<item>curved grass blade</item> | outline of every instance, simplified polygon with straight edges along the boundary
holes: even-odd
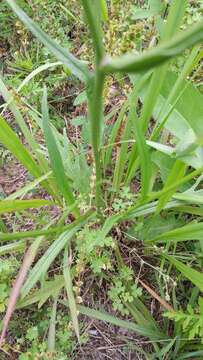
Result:
[[[69,206],[73,206],[75,202],[75,200],[68,182],[68,180],[66,176],[63,164],[60,153],[58,148],[53,134],[51,128],[49,121],[49,117],[47,101],[47,91],[45,87],[42,102],[43,127],[45,138],[47,145],[51,163],[51,166],[59,189],[63,195],[66,201]],[[75,216],[79,216],[79,211],[74,205],[73,212]]]
[[[89,72],[87,66],[81,61],[76,58],[66,49],[57,44],[57,42],[49,37],[36,23],[19,7],[14,0],[6,0],[8,4],[24,24],[50,51],[54,54],[56,58],[69,68],[76,77],[82,81],[89,81]]]
[[[41,65],[34,70],[27,76],[26,77],[21,83],[17,89],[17,93],[21,91],[23,87],[27,85],[29,82],[31,80],[37,75],[42,72],[49,69],[50,68],[57,66],[62,65],[62,62],[55,62],[53,63],[49,63]]]
[[[104,59],[101,65],[101,70],[105,73],[126,72],[131,73],[135,72],[146,71],[150,69],[160,65],[176,56],[180,55],[183,51],[199,43],[203,40],[203,21],[201,21],[196,25],[194,25],[189,29],[175,36],[170,40],[166,41],[162,44],[153,49],[149,50],[142,54],[137,56],[133,54],[127,54],[115,59],[111,59],[107,57]]]
[[[20,198],[22,199],[27,193],[31,191],[50,176],[52,172],[51,171],[46,174],[31,182],[25,186],[18,190],[14,193],[13,193],[6,198],[6,200],[14,200],[18,198]]]
[[[181,272],[183,276],[190,280],[200,291],[203,291],[203,274],[192,268],[191,267],[184,264],[178,260],[171,256],[170,256],[163,254],[161,255],[165,258]]]

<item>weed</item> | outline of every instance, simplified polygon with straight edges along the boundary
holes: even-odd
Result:
[[[78,343],[86,342],[87,338],[82,334],[78,313],[117,325],[149,338],[153,348],[146,358],[169,359],[179,356],[190,356],[190,342],[181,342],[182,331],[176,332],[176,326],[171,330],[168,319],[163,317],[164,309],[177,309],[180,293],[188,293],[184,283],[185,277],[192,288],[203,291],[201,267],[202,261],[198,254],[202,246],[203,227],[202,220],[202,135],[202,95],[188,79],[195,76],[202,58],[201,46],[203,25],[202,20],[188,29],[184,28],[186,1],[172,1],[171,6],[160,1],[149,1],[139,14],[130,3],[130,12],[135,15],[133,24],[121,10],[123,20],[117,32],[126,32],[123,40],[119,43],[116,29],[118,22],[119,1],[112,1],[110,9],[115,16],[110,22],[105,1],[81,0],[85,21],[89,29],[87,45],[92,44],[88,61],[94,61],[91,65],[71,53],[59,23],[67,14],[72,24],[75,14],[68,10],[55,20],[55,9],[53,1],[40,3],[44,11],[39,14],[37,1],[34,22],[14,0],[7,0],[8,4],[21,21],[16,24],[24,48],[29,49],[29,29],[37,39],[34,47],[35,55],[30,54],[16,54],[15,71],[20,71],[20,76],[12,80],[0,78],[0,90],[5,101],[0,119],[0,141],[36,180],[22,189],[23,196],[28,195],[39,183],[46,195],[42,198],[21,199],[18,192],[0,202],[0,214],[15,213],[45,206],[48,213],[53,206],[59,209],[56,217],[45,216],[46,225],[36,221],[36,230],[0,233],[1,253],[6,254],[22,247],[27,248],[21,268],[12,290],[2,326],[1,347],[15,307],[23,309],[37,302],[41,308],[49,298],[53,300],[49,318],[48,334],[44,331],[44,338],[35,323],[26,330],[25,339],[30,342],[31,352],[40,353],[45,357],[48,352],[57,353],[59,341],[63,354]],[[77,79],[75,83],[78,88],[75,101],[72,93],[71,110],[76,110],[76,116],[71,116],[75,133],[70,135],[71,126],[65,118],[66,130],[57,129],[54,124],[62,124],[52,109],[51,84],[63,82],[68,77],[70,85],[73,77]],[[108,285],[108,295],[115,311],[132,319],[126,320],[79,303],[89,304],[80,290],[84,284],[83,277],[86,268],[90,269],[94,279],[105,280]],[[114,235],[121,233],[123,227],[127,228],[127,236],[140,241],[142,266],[147,263],[143,258],[148,254],[152,257],[150,266],[156,275],[155,289],[139,280],[132,267],[127,266],[123,254],[125,247],[125,237]],[[110,114],[105,111],[104,89],[109,77],[128,84],[122,102],[110,108]],[[189,315],[171,311],[167,318],[181,321],[192,329],[189,338],[195,339],[195,345],[200,346],[202,331],[202,322],[194,322],[195,310],[188,307]],[[69,307],[71,324],[71,331],[66,327],[59,329],[57,316],[59,305]],[[6,106],[10,109],[21,132],[20,138],[3,116]],[[176,56],[183,54],[186,49],[189,54],[177,73],[173,73],[171,63]],[[141,284],[152,301],[156,300],[159,304],[154,317],[142,293]],[[45,71],[49,72],[52,66],[61,69],[49,75],[48,90],[41,74]],[[42,30],[53,20],[53,27],[50,32],[52,38]],[[43,61],[53,61],[52,56],[57,57],[57,63],[40,64]],[[9,91],[8,86],[16,82],[16,92]],[[103,29],[108,37],[107,47],[104,41]],[[41,28],[36,24],[44,19],[46,14],[46,19]],[[149,42],[148,35],[151,40],[148,50],[141,51]],[[40,55],[36,62],[36,50],[39,45]],[[27,99],[18,95],[22,88]],[[122,54],[126,48],[133,50],[128,54]],[[35,96],[29,101],[30,88]],[[148,23],[149,33],[142,35]],[[38,40],[46,47],[45,52],[39,44]],[[86,28],[80,19],[80,29]],[[70,340],[70,347],[65,345],[65,340]],[[77,339],[72,340],[73,328]],[[148,18],[147,22],[140,22],[141,18]],[[4,287],[2,294],[5,303]],[[56,264],[58,270],[52,270]],[[181,285],[172,287],[176,283]]]

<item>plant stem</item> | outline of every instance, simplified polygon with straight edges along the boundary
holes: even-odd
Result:
[[[102,62],[105,52],[103,44],[103,37],[101,23],[101,13],[100,2],[93,0],[82,0],[82,3],[92,38],[95,54],[95,71],[93,77],[90,82],[89,85],[88,107],[90,119],[91,135],[91,140],[94,158],[96,175],[96,202],[97,212],[100,213],[102,205],[102,193],[101,189],[102,179],[101,154],[100,153],[102,137],[103,127],[103,96],[102,96],[104,84],[104,74],[100,70],[100,63]]]
[[[97,211],[99,212],[102,205],[102,193],[101,189],[102,179],[101,156],[100,151],[102,138],[103,126],[103,100],[102,96],[104,81],[104,76],[100,72],[96,70],[94,78],[93,89],[93,94],[90,95],[88,103],[89,114],[90,118],[91,136],[91,140],[94,158],[95,165],[96,179],[96,203]]]

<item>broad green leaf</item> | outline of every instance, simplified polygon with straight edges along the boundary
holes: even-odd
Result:
[[[159,12],[161,9],[162,5],[161,0],[148,0],[148,4],[149,8],[153,11]]]
[[[159,235],[150,241],[153,242],[160,242],[173,241],[177,242],[181,241],[198,240],[203,240],[203,222],[198,222],[200,223],[190,223],[184,226]]]
[[[82,91],[75,99],[73,103],[74,106],[77,106],[87,102],[87,96],[86,91]]]
[[[42,206],[53,205],[53,202],[52,202],[48,200],[38,199],[35,199],[31,200],[6,200],[0,201],[0,214],[5,214],[3,213],[11,212],[20,211],[32,208],[37,208]]]
[[[175,199],[183,201],[187,203],[187,202],[191,204],[198,204],[203,205],[203,195],[202,191],[198,191],[194,192],[186,191],[188,192],[174,194],[173,197]]]
[[[149,50],[142,54],[137,56],[133,54],[127,54],[122,56],[118,58],[113,59],[105,58],[101,65],[101,69],[104,73],[125,72],[136,72],[145,71],[160,65],[176,56],[181,54],[184,50],[193,46],[199,43],[203,40],[203,21],[200,21],[198,24],[194,25],[189,29],[175,36],[170,40],[166,41],[162,44],[153,49]]]
[[[69,68],[76,77],[83,81],[87,81],[89,78],[89,72],[87,66],[81,61],[76,58],[66,49],[57,44],[57,42],[49,37],[46,33],[45,34],[38,25],[18,6],[14,0],[6,0],[8,4],[24,24],[50,51],[54,54],[56,58]]]
[[[68,252],[67,247],[64,252],[63,274],[64,275],[65,285],[67,293],[69,306],[71,316],[73,325],[78,341],[80,342],[80,336],[78,318],[77,311],[77,307],[73,291],[73,286],[71,277],[71,273],[69,265]]]
[[[158,115],[157,122],[154,128],[151,136],[151,140],[157,140],[158,137],[161,131],[168,120],[170,116],[176,105],[183,95],[189,84],[189,82],[185,82],[192,71],[194,77],[196,67],[197,67],[200,60],[199,57],[200,50],[200,46],[195,46],[187,58],[182,70],[177,77],[171,88],[166,100],[163,105],[163,106]],[[199,60],[197,63],[197,58]],[[162,85],[165,86],[165,83]],[[170,106],[171,103],[171,108]]]
[[[177,102],[175,106],[176,114],[172,113],[169,119],[166,124],[167,129],[173,133],[177,137],[181,140],[183,136],[191,127],[198,138],[203,136],[202,118],[203,104],[203,96],[191,82],[184,81],[182,86],[185,88],[184,92]],[[170,92],[174,85],[174,83],[177,79],[177,76],[173,73],[169,72],[162,88],[161,93],[164,98],[167,98]]]
[[[152,114],[153,109],[155,105],[163,83],[166,76],[167,70],[167,64],[154,70],[151,81],[149,87],[147,91],[147,95],[144,103],[141,115],[141,120],[143,132],[145,133],[148,127],[149,121]],[[180,1],[173,1],[167,19],[165,26],[164,25],[163,37],[161,41],[170,39],[172,37],[178,32],[185,10],[186,0]],[[153,4],[151,3],[152,8],[155,8],[155,1],[153,1]]]
[[[51,163],[52,170],[55,177],[59,189],[63,195],[66,201],[69,206],[74,206],[73,211],[73,213],[77,216],[79,215],[79,211],[75,206],[75,200],[67,178],[66,176],[64,167],[59,150],[56,143],[54,135],[53,135],[49,120],[49,117],[47,101],[47,92],[45,88],[44,91],[42,102],[43,127],[45,138],[47,145]]]
[[[178,260],[171,256],[165,255],[163,255],[166,259],[178,269],[182,274],[182,275],[188,279],[196,286],[201,290],[199,291],[203,291],[203,274],[192,268],[191,267],[184,264]]]
[[[145,100],[142,108],[140,117],[141,127],[143,134],[145,134],[147,130],[152,114],[154,108],[157,102],[158,97],[166,76],[167,70],[167,64],[161,66],[153,71],[149,85],[149,87],[147,83],[147,90]],[[163,33],[163,39],[160,41],[170,39],[179,29],[181,23],[185,8],[185,0],[180,2],[176,1],[172,2],[166,24],[165,25]],[[133,178],[138,166],[138,161],[139,161],[136,150],[137,148],[137,144],[135,144],[130,156],[129,166],[128,173],[128,182]],[[150,5],[154,8],[154,5],[157,5],[157,1],[155,4],[154,0]],[[136,156],[138,158],[135,160]],[[140,89],[137,91],[140,92]]]
[[[16,157],[20,162],[30,173],[32,175],[36,178],[40,178],[43,174],[44,170],[48,169],[42,158],[38,159],[40,161],[40,165],[38,165],[31,154],[27,149],[21,142],[19,138],[7,123],[1,115],[0,116],[0,143],[12,153],[12,155]],[[42,185],[47,191],[49,193],[54,197],[55,191],[53,190],[54,188],[50,182],[49,184],[49,180],[44,180],[42,181]]]

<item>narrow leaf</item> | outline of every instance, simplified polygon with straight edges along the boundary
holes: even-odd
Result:
[[[176,56],[181,54],[184,50],[193,46],[203,40],[203,21],[200,21],[198,24],[194,25],[189,29],[175,36],[170,40],[168,40],[162,44],[153,49],[149,50],[142,54],[137,56],[133,54],[127,54],[122,56],[118,58],[112,59],[106,57],[103,61],[101,65],[101,69],[104,73],[125,72],[136,72],[145,71],[160,65]]]
[[[151,242],[160,242],[173,241],[177,242],[181,241],[198,240],[203,240],[203,222],[198,222],[200,223],[191,223],[179,228],[170,231],[159,235],[150,241]]]
[[[0,142],[17,158],[34,177],[40,177],[42,174],[40,169],[27,149],[23,146],[18,137],[3,118],[4,117],[0,116]]]
[[[67,176],[66,176],[61,156],[51,129],[49,121],[49,117],[47,101],[47,92],[45,87],[42,102],[43,127],[45,138],[47,145],[51,163],[53,173],[56,179],[56,181],[60,190],[67,202],[68,206],[73,206],[75,202],[71,189],[68,182]],[[74,207],[73,212],[77,217],[79,214],[79,210],[75,208]]]
[[[192,268],[191,267],[184,264],[173,257],[164,254],[163,256],[177,268],[182,274],[182,275],[188,279],[196,286],[201,290],[199,291],[203,291],[203,274]]]
[[[28,17],[26,13],[18,6],[14,0],[6,0],[9,5],[16,14],[25,25],[43,44],[54,54],[56,58],[69,68],[76,77],[83,81],[87,81],[89,77],[89,73],[86,65],[81,61],[76,58],[66,49],[57,44],[57,42],[49,37],[32,19]]]
[[[7,212],[21,211],[26,209],[33,208],[37,208],[43,206],[49,205],[53,205],[53,202],[49,201],[50,200],[32,199],[34,200],[6,200],[0,201],[0,214],[3,214]]]

